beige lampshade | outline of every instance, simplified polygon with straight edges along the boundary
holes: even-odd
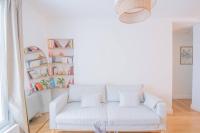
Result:
[[[129,24],[139,22],[144,20],[148,18],[151,14],[151,10],[155,2],[155,0],[116,0],[115,7],[115,9],[118,15],[118,17],[121,22]]]

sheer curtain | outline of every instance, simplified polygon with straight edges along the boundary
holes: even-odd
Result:
[[[8,91],[9,97],[8,95],[9,103],[9,109],[15,123],[17,123],[20,127],[22,132],[28,133],[28,125],[26,109],[25,103],[24,92],[24,68],[23,49],[22,28],[22,1],[20,0],[6,0],[6,46],[7,66],[6,68],[7,76]]]
[[[6,61],[5,54],[6,56],[5,43],[5,23],[4,19],[5,13],[5,0],[0,0],[0,129],[4,127],[7,123],[8,124],[8,102],[7,95],[8,97],[7,90],[6,82],[5,78],[6,74],[5,71],[6,65]]]

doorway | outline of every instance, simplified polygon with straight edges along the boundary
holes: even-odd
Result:
[[[173,100],[178,99],[192,99],[192,79],[193,59],[193,27],[194,23],[190,22],[177,22],[173,23],[173,89],[172,94]]]

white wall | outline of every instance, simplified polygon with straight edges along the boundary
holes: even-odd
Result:
[[[164,99],[168,104],[169,110],[171,109],[172,101],[172,25],[171,21],[164,19],[147,20],[147,21],[141,23],[130,25],[123,24],[118,21],[109,19],[74,19],[50,18],[46,19],[33,9],[28,3],[24,2],[23,12],[24,22],[24,42],[25,46],[29,46],[33,44],[40,47],[47,55],[47,38],[73,38],[75,45],[75,83],[92,84],[133,84],[144,83],[146,89],[154,93]],[[59,94],[54,91],[53,96]]]
[[[27,0],[23,0],[22,14],[23,16],[23,29],[24,43],[24,47],[32,46],[36,46],[40,48],[45,53],[46,57],[48,52],[47,49],[47,44],[46,31],[45,22],[46,22],[43,16],[39,15],[41,14],[35,10]],[[40,93],[43,103],[43,107],[42,111],[47,112],[49,107],[48,104],[51,98],[51,94],[50,91],[44,91]],[[25,72],[25,88],[28,88],[30,85],[29,80],[27,76],[26,69]]]
[[[127,84],[144,83],[146,88],[150,91],[155,93],[160,97],[164,98],[170,109],[172,102],[172,26],[170,21],[166,20],[149,20],[142,23],[130,25],[123,24],[115,20],[91,20],[93,19],[85,20],[70,20],[53,18],[47,20],[47,38],[73,38],[75,45],[75,83],[102,84]]]
[[[44,51],[47,56],[47,46],[46,29],[45,22],[46,22],[44,18],[39,11],[38,13],[37,10],[31,6],[31,5],[27,0],[23,0],[23,23],[24,41],[24,47],[33,46],[31,45],[36,45]]]
[[[23,0],[23,6],[22,10],[23,20],[23,31],[24,41],[24,45],[25,49],[27,47],[36,45],[37,46],[44,51],[47,56],[47,47],[46,32],[45,21],[43,17],[36,11],[35,10],[26,0]],[[26,74],[25,76],[26,78],[25,87],[28,87],[29,85],[28,79]]]
[[[173,99],[191,99],[192,95],[192,65],[180,65],[180,47],[183,46],[192,46],[193,42],[193,32],[192,28],[182,28],[184,29],[180,29],[173,32]]]
[[[193,80],[192,97],[192,103],[191,107],[195,110],[199,111],[200,113],[200,95],[199,97],[200,91],[200,80],[199,82],[200,78],[200,24],[198,24],[194,26],[193,39]]]

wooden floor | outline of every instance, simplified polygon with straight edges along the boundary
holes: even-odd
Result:
[[[174,113],[172,115],[168,115],[167,120],[167,133],[200,133],[200,113],[194,111],[190,109],[191,100],[174,100],[173,103],[173,109]],[[49,130],[48,123],[48,114],[46,114],[36,120],[33,120],[30,125],[30,128],[31,132],[29,133],[50,133],[53,131]],[[71,132],[55,132],[58,133],[73,133]],[[83,133],[81,132],[72,132],[75,133]],[[84,133],[86,133],[85,131]]]
[[[200,133],[200,113],[194,111],[190,108],[191,102],[191,100],[174,100],[173,103],[173,108],[174,112],[173,115],[169,115],[167,119],[167,133]]]
[[[41,117],[37,117],[31,120],[30,125],[29,123],[30,133],[37,133],[41,131],[39,130],[42,130],[47,123],[48,125],[48,121],[49,117],[48,119],[48,113],[44,114],[43,113]],[[43,133],[42,131],[41,133]],[[48,133],[47,131],[46,133]]]

